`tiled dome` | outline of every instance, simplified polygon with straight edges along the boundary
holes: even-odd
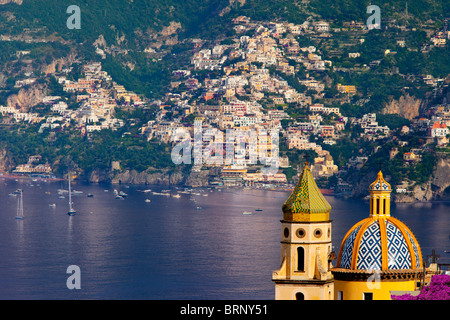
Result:
[[[341,268],[356,270],[383,270],[406,269],[413,269],[420,268],[421,264],[421,257],[420,248],[414,236],[404,223],[392,217],[379,218],[369,217],[355,224],[345,236],[338,257],[337,266]]]
[[[354,270],[399,270],[420,268],[422,265],[422,258],[419,245],[413,234],[404,223],[390,216],[390,199],[391,187],[389,183],[384,180],[381,170],[376,179],[369,187],[370,197],[370,213],[369,217],[357,223],[348,231],[343,240],[338,256],[337,267],[340,268]]]
[[[308,162],[307,161],[297,183],[297,184],[293,191],[282,207],[284,215],[284,220],[305,221],[324,221],[329,219],[329,213],[331,209],[331,206],[320,191],[311,173]]]

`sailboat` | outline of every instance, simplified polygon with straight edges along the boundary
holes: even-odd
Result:
[[[71,175],[69,171],[69,193],[68,191],[69,197],[69,210],[67,214],[71,216],[76,214],[76,211],[73,209],[72,204],[72,200],[71,183]]]
[[[21,220],[23,219],[23,202],[22,195],[23,197],[23,192],[20,188],[19,196],[17,204],[17,213],[15,218]]]

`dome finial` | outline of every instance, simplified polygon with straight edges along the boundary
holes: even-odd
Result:
[[[380,169],[377,175],[377,177],[375,181],[369,186],[369,191],[387,191],[391,192],[391,185],[384,179],[382,171]]]
[[[309,164],[308,158],[310,158],[310,155],[307,153],[306,152],[304,156],[305,160],[305,166],[308,166]]]
[[[379,168],[380,173],[381,171],[382,166],[383,162],[381,158],[378,162]]]
[[[382,169],[380,169],[377,175],[377,179],[379,179],[379,178],[383,179],[383,174],[381,170]]]

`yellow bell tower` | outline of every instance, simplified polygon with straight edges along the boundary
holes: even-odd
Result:
[[[281,252],[281,265],[279,270],[273,272],[272,279],[275,283],[275,300],[334,300],[334,287],[333,278],[330,270],[331,266],[332,247],[331,234],[331,220],[329,219],[330,205],[321,193],[312,176],[308,163],[306,162],[297,184],[292,193],[284,204],[283,209]]]

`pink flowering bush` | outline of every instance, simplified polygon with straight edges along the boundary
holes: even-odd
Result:
[[[450,300],[450,275],[441,274],[443,275],[436,275],[432,277],[429,285],[422,288],[421,292],[417,296],[413,296],[409,294],[398,296],[393,295],[392,298],[394,300]]]

